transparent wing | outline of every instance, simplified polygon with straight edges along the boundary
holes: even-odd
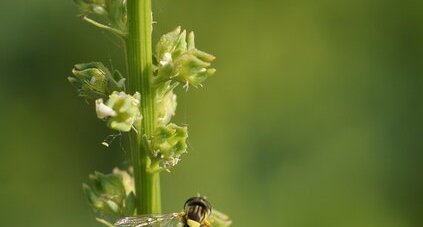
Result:
[[[181,218],[181,214],[175,213],[170,213],[172,214],[158,215],[144,215],[132,217],[126,217],[119,220],[114,224],[117,227],[182,227],[183,225]]]
[[[229,217],[225,214],[215,209],[214,208],[209,218],[208,219],[209,224],[214,227],[227,227],[231,225],[232,223],[232,222]]]

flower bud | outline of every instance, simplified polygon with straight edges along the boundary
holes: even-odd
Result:
[[[108,127],[117,130],[126,132],[130,131],[132,127],[137,127],[140,125],[142,117],[139,108],[140,100],[140,96],[137,91],[133,96],[127,94],[123,92],[118,92],[114,91],[109,97],[106,103],[103,103],[103,100],[101,99],[96,100],[96,109],[97,117],[101,119],[108,119]]]
[[[161,61],[166,58],[165,54],[170,54],[170,57],[174,58],[178,56],[187,50],[187,45],[185,37],[186,37],[186,33],[185,29],[181,34],[181,28],[179,25],[177,28],[161,37],[156,47],[156,56],[159,61]]]
[[[105,15],[107,14],[105,0],[74,0],[75,3],[79,8],[82,13],[89,14]]]
[[[75,65],[72,71],[74,77],[68,77],[69,82],[78,90],[79,95],[88,99],[94,99],[106,96],[108,88],[107,81],[107,75],[106,74],[110,72],[100,63],[89,63],[85,64],[79,64]]]
[[[84,16],[84,19],[88,22],[100,28],[105,29],[114,33],[122,36],[126,36],[127,32],[127,9],[126,5],[128,0],[74,0],[74,1]],[[95,19],[88,19],[87,16],[93,16]]]
[[[155,158],[160,159],[160,166],[165,169],[168,170],[179,162],[181,154],[186,153],[187,147],[186,141],[188,136],[187,127],[180,127],[175,124],[171,123],[166,126],[158,127],[151,140],[152,150],[153,148]]]
[[[129,177],[133,183],[133,178],[125,171],[115,168],[112,174],[103,174],[99,172],[96,172],[89,177],[91,182],[90,186],[87,184],[83,184],[83,190],[91,206],[101,218],[100,219],[113,223],[115,220],[110,219],[126,216],[130,216],[134,215],[135,207],[135,196],[133,191],[126,192],[125,185],[125,179],[123,178]]]
[[[123,186],[125,190],[126,195],[128,195],[132,192],[135,191],[135,186],[133,177],[126,171],[118,169],[117,167],[113,169],[112,173],[120,178]]]
[[[198,50],[196,48],[185,53],[178,58],[174,62],[174,75],[176,75],[172,78],[187,85],[191,85],[195,87],[201,86],[206,79],[214,74],[216,70],[212,68],[207,68],[210,66],[210,62],[214,60],[214,56]]]
[[[119,30],[124,34],[128,33],[127,32],[127,15],[126,0],[106,0],[106,6],[108,13],[108,18],[112,27],[113,27]]]
[[[194,41],[195,37],[194,32],[190,32],[187,39],[187,49],[190,50],[195,49],[195,39]]]
[[[216,70],[212,68],[209,68],[211,63],[215,58],[214,56],[199,50],[195,48],[194,33],[190,32],[187,38],[185,30],[181,32],[181,28],[177,27],[175,30],[162,36],[156,48],[156,58],[159,63],[155,74],[156,83],[172,79],[182,83],[186,86],[191,85],[195,87],[201,86],[204,81],[209,77],[214,74]]]
[[[175,114],[177,103],[176,98],[178,97],[174,94],[173,89],[178,85],[175,83],[171,84],[171,81],[168,81],[165,83],[156,90],[156,97],[155,95],[156,103],[156,112],[158,123],[159,126],[163,126],[167,125]]]
[[[113,199],[117,199],[117,202],[126,195],[125,190],[120,178],[117,176],[112,174],[108,175],[103,174],[99,172],[95,172],[95,173],[90,175],[89,177],[90,179],[93,183],[94,189],[96,193],[101,194],[113,195]]]
[[[68,77],[69,82],[76,88],[80,96],[84,97],[88,100],[94,100],[100,98],[104,98],[108,96],[112,91],[121,91],[125,89],[124,84],[124,80],[118,71],[115,71],[113,76],[110,72],[102,63],[98,62],[92,62],[90,63],[76,64],[72,71],[74,77]]]
[[[126,195],[122,184],[117,176],[113,175],[105,175],[98,172],[94,174],[89,176],[92,183],[92,188],[84,183],[83,188],[89,202],[95,210],[99,211],[103,213],[119,213],[120,208],[123,207],[124,199],[126,199]]]

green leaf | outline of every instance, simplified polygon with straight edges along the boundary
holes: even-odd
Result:
[[[135,192],[130,192],[130,194],[128,194],[126,199],[125,201],[125,205],[122,213],[124,217],[125,216],[132,216],[136,215],[136,197],[134,193]]]

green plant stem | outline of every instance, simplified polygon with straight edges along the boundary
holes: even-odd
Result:
[[[128,71],[128,89],[131,94],[139,90],[141,96],[141,100],[140,107],[143,118],[141,127],[137,127],[138,132],[130,132],[130,141],[131,157],[134,170],[135,187],[137,199],[137,214],[161,213],[160,182],[160,178],[159,173],[152,173],[149,169],[151,152],[143,142],[143,136],[150,138],[155,128],[155,92],[151,85],[153,75],[152,70],[152,21],[151,0],[128,0],[127,4],[129,31],[126,43]]]

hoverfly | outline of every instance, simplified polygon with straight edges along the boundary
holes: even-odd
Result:
[[[211,223],[207,220],[210,215],[212,211],[211,204],[203,197],[192,197],[186,201],[184,207],[184,211],[179,213],[173,213],[161,215],[144,215],[133,217],[126,217],[119,220],[114,224],[117,227],[211,227]]]

